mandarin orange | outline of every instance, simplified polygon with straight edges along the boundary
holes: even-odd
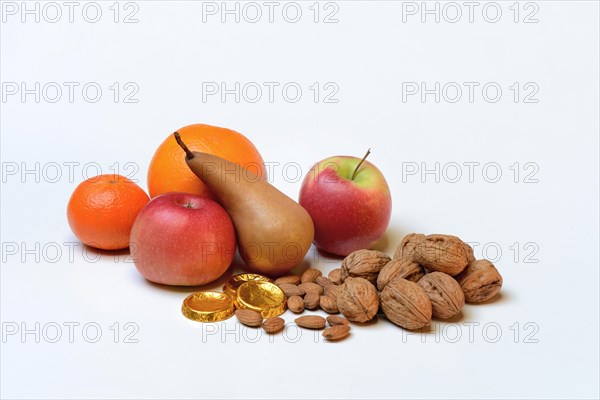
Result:
[[[114,250],[127,248],[129,244],[129,237],[132,226],[140,210],[147,204],[150,199],[143,189],[126,177],[115,174],[106,174],[87,179],[78,185],[70,198],[67,209],[68,222],[73,232],[78,239],[87,245],[104,250]]]

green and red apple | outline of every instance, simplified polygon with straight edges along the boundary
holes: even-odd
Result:
[[[207,284],[217,279],[228,269],[234,258],[236,246],[236,238],[233,224],[227,212],[215,201],[199,196],[185,193],[171,192],[153,198],[139,213],[133,225],[130,237],[130,245],[133,260],[139,272],[150,281],[161,284],[191,286]]]
[[[326,252],[341,256],[345,256],[356,250],[370,248],[381,238],[390,221],[392,204],[389,187],[381,171],[367,160],[349,156],[334,156],[321,161],[311,168],[303,181],[298,202],[308,211],[313,220],[315,231],[314,245]]]

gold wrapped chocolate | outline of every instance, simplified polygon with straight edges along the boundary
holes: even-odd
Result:
[[[235,311],[233,299],[228,295],[224,293],[204,291],[205,292],[197,292],[190,295],[184,299],[181,310],[183,315],[191,320],[203,322],[215,322],[225,320],[231,317]]]
[[[249,281],[239,286],[236,296],[235,304],[238,309],[249,309],[259,312],[265,318],[275,317],[281,314],[285,311],[286,303],[286,297],[282,290],[274,283],[263,281]]]
[[[250,281],[257,281],[274,282],[269,278],[263,275],[248,273],[243,273],[232,276],[226,283],[223,288],[223,291],[234,299],[236,298],[236,293],[238,288],[243,284]]]

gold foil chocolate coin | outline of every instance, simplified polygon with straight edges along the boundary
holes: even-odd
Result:
[[[207,322],[215,322],[225,320],[229,318],[233,315],[235,310],[233,300],[230,296],[224,293],[205,291],[193,293],[184,299],[181,310],[184,316],[194,321]]]
[[[249,309],[259,312],[265,318],[275,317],[281,314],[285,311],[286,301],[286,297],[282,290],[274,283],[263,281],[250,281],[243,284],[238,288],[235,301],[237,309]]]
[[[223,291],[234,299],[236,298],[236,292],[239,287],[243,284],[250,281],[259,281],[274,282],[269,278],[263,275],[248,273],[243,273],[232,276],[226,283],[223,288]]]

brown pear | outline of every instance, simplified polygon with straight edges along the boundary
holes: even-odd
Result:
[[[229,214],[235,227],[239,252],[246,265],[254,271],[268,275],[281,275],[288,272],[302,261],[309,249],[314,237],[314,227],[311,217],[304,208],[259,176],[237,164],[208,153],[190,151],[176,132],[174,137],[186,153],[186,162],[191,171],[206,184]]]

